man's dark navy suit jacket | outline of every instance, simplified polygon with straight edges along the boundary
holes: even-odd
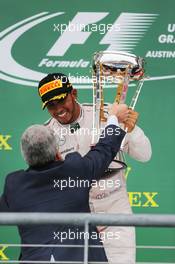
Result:
[[[52,162],[42,167],[30,167],[26,170],[20,170],[7,175],[3,194],[0,200],[0,212],[35,212],[88,213],[90,212],[89,203],[89,184],[79,187],[78,180],[88,180],[90,184],[92,181],[100,179],[120,148],[121,142],[125,134],[125,132],[115,125],[109,125],[104,131],[105,137],[101,137],[96,146],[83,157],[78,153],[75,152],[67,155],[64,162],[60,161]],[[84,232],[84,227],[59,224],[59,225],[18,226],[19,232],[21,239],[21,243],[26,244],[64,244],[83,245],[84,241],[83,236],[80,237],[80,232]],[[72,248],[66,247],[57,248],[27,247],[21,249],[20,260],[42,260],[49,261],[52,255],[56,261],[83,261],[83,248]],[[89,261],[107,261],[103,247],[101,248],[89,248]],[[89,245],[102,245],[95,227],[90,226]],[[67,183],[68,178],[75,181],[77,187],[66,187],[61,190],[58,183]],[[73,240],[73,235],[67,238],[63,241],[60,240],[62,234],[71,234],[70,231],[75,233],[71,233],[77,236]]]

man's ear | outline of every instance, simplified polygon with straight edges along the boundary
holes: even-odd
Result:
[[[58,160],[63,160],[63,159],[60,153],[58,152],[57,151],[55,159]]]
[[[71,91],[71,95],[72,95],[74,99],[77,99],[78,93],[77,94],[77,89],[72,88],[74,89]]]

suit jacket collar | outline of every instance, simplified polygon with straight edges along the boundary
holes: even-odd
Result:
[[[56,167],[64,163],[64,161],[58,160],[56,161],[52,161],[44,165],[38,166],[29,166],[27,170],[25,171],[35,170],[40,171],[47,170],[47,169]]]

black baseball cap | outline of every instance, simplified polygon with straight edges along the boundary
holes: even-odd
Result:
[[[60,100],[65,99],[69,92],[70,93],[71,92],[73,88],[71,83],[70,83],[68,78],[65,74],[61,73],[50,73],[39,82],[38,89],[39,96],[40,96],[43,103],[42,108],[44,109],[49,102],[53,100]]]

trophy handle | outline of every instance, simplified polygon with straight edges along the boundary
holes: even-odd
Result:
[[[138,100],[138,98],[140,94],[142,88],[145,78],[144,78],[141,80],[140,81],[133,96],[131,100],[131,102],[129,106],[129,109],[130,107],[133,111],[135,108],[135,106]]]

